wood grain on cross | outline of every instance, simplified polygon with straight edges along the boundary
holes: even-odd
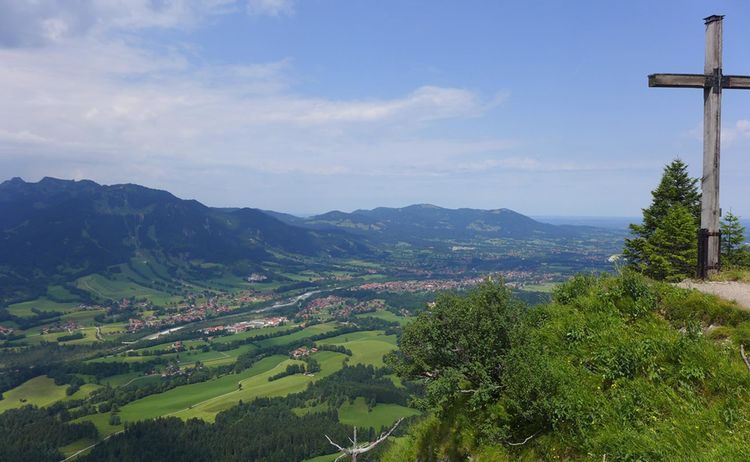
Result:
[[[709,274],[718,271],[720,258],[720,216],[719,193],[721,110],[721,95],[723,89],[750,89],[750,76],[724,76],[722,70],[722,48],[723,16],[714,15],[704,19],[706,27],[706,44],[704,74],[653,74],[648,76],[649,87],[702,88],[704,92],[704,135],[702,191],[701,218],[698,247],[698,276],[705,279]]]

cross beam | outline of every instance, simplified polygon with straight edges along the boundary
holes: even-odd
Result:
[[[704,19],[706,27],[706,42],[704,74],[653,74],[648,76],[648,87],[692,88],[702,88],[704,92],[704,128],[703,173],[701,180],[702,197],[701,208],[701,227],[698,238],[698,276],[705,279],[709,274],[718,271],[720,259],[720,230],[719,183],[721,107],[721,95],[723,89],[750,89],[750,76],[722,75],[722,50],[723,16],[713,15]]]
[[[649,87],[693,88],[713,88],[716,84],[716,78],[712,75],[708,76],[703,74],[650,74],[648,82]],[[750,76],[730,76],[721,76],[721,89],[750,89]]]

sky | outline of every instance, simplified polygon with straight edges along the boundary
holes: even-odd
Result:
[[[495,1],[464,0],[0,0],[0,181],[18,176],[33,182],[47,176],[70,179],[90,179],[104,184],[135,183],[160,189],[213,206],[254,207],[301,214],[426,203],[447,207],[508,208],[534,216],[636,216],[646,206],[666,164],[678,156],[690,165],[691,175],[701,176],[703,95],[696,89],[648,89],[646,75],[657,72],[702,73],[704,55],[704,16],[724,13],[724,74],[750,75],[750,1]],[[721,204],[742,217],[750,216],[750,91],[733,90],[723,93]]]

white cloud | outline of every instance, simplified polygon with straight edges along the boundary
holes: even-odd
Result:
[[[507,147],[505,140],[459,141],[421,138],[419,131],[442,120],[480,116],[500,103],[496,97],[485,98],[467,89],[425,85],[389,98],[333,99],[299,94],[293,86],[294,65],[291,60],[243,65],[196,65],[178,53],[150,52],[119,39],[93,40],[82,36],[39,48],[0,48],[0,61],[5,65],[0,77],[0,100],[4,104],[0,116],[0,160],[27,158],[30,152],[39,159],[55,159],[58,165],[74,164],[76,176],[87,171],[94,178],[105,172],[125,176],[174,174],[181,169],[240,168],[269,173],[303,173],[313,175],[352,174],[389,175],[446,174],[465,155],[491,156]]]
[[[248,12],[252,15],[264,15],[275,16],[290,15],[294,13],[294,0],[248,0],[247,5]]]
[[[0,46],[11,47],[33,47],[53,44],[68,39],[94,35],[98,36],[113,31],[129,31],[147,28],[180,28],[193,27],[207,21],[212,17],[238,10],[240,6],[239,0],[33,0],[0,0]]]
[[[750,138],[750,120],[740,119],[732,126],[722,128],[722,144],[731,145],[738,140]]]

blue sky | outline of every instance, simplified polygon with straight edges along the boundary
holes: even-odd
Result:
[[[0,167],[2,180],[18,175],[32,182],[44,176],[88,178],[107,184],[131,182],[159,188],[215,206],[248,206],[300,213],[430,203],[449,207],[510,208],[531,215],[636,216],[648,202],[664,165],[677,155],[689,163],[694,176],[700,176],[702,101],[700,90],[648,89],[646,75],[655,72],[702,72],[705,16],[724,13],[724,73],[750,75],[750,4],[744,1],[568,2],[296,0],[110,1],[0,0]],[[722,207],[750,217],[750,92],[726,91],[723,104]]]

